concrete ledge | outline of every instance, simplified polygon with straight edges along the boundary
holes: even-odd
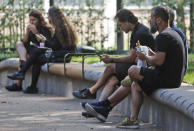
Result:
[[[40,77],[37,85],[40,93],[45,93],[57,95],[62,96],[73,97],[72,95],[72,91],[75,90],[92,86],[97,79],[99,78],[103,71],[105,67],[91,67],[90,65],[86,64],[85,65],[85,71],[84,69],[85,75],[85,80],[83,80],[82,73],[82,68],[80,63],[76,63],[72,62],[66,64],[66,68],[67,72],[66,77],[64,74],[64,64],[62,63],[58,64],[54,63],[44,64],[46,65],[42,66]],[[7,78],[7,74],[17,71],[17,68],[19,63],[19,59],[17,58],[11,58],[0,62],[0,78],[1,76],[0,83],[3,86],[5,86],[13,83],[14,81]],[[31,81],[31,69],[26,73],[25,77],[25,81],[23,81],[23,86],[24,88],[28,86]]]
[[[81,63],[71,62],[72,63],[67,63],[66,66],[66,76],[73,78],[83,79],[82,72],[82,67]],[[101,75],[105,67],[91,67],[90,65],[86,64],[84,66],[85,71],[84,69],[84,74],[85,74],[84,78],[87,80],[97,81],[98,79]],[[49,73],[57,75],[65,76],[64,73],[64,64],[50,64],[49,67]]]
[[[1,70],[12,69],[17,69],[19,63],[19,59],[17,58],[10,58],[8,59],[7,59],[3,61],[0,62],[0,72]]]
[[[184,87],[175,89],[160,89],[155,92],[152,97],[154,99],[162,103],[172,107],[178,110],[183,113],[189,117],[194,120],[194,88],[190,86],[191,87],[187,86],[188,87]]]
[[[145,96],[144,103],[141,109],[139,117],[141,120],[152,122],[160,126],[166,131],[192,131],[194,127],[194,96],[193,94],[194,90],[193,86],[189,85],[182,85],[182,88],[172,89],[160,89],[155,92],[150,98]],[[85,71],[85,80],[83,80],[81,68],[81,63],[68,63],[66,67],[67,67],[67,78],[64,74],[64,64],[49,64],[49,66],[46,65],[42,67],[42,70],[38,84],[39,90],[41,93],[45,93],[57,95],[62,96],[72,97],[72,91],[83,88],[90,87],[95,83],[102,74],[104,67],[92,67],[86,63],[84,73]],[[13,82],[6,78],[6,75],[9,73],[17,70],[18,63],[18,59],[12,58],[4,61],[0,62],[0,70],[1,74],[0,84],[4,86]],[[123,115],[129,115],[130,103],[130,95],[121,102],[121,103],[114,108],[114,111],[120,112]],[[28,72],[26,75],[26,80],[22,83],[25,88],[30,82],[31,73]],[[99,90],[98,94],[101,92]]]
[[[67,73],[66,71],[66,76],[73,78],[83,79],[82,72],[82,65],[79,63],[76,62],[66,63],[66,67]],[[84,65],[85,71],[84,69],[85,75],[86,80],[97,81],[98,79],[102,74],[105,67],[91,67],[90,65],[86,64]],[[61,76],[65,76],[64,73],[64,64],[62,63],[49,63],[42,66],[42,72],[46,72],[52,74]],[[19,62],[19,59],[17,58],[10,58],[0,62],[0,70],[14,69],[17,70]]]

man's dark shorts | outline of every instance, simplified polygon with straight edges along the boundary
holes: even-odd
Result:
[[[115,75],[119,81],[120,83],[128,74],[128,69],[133,65],[135,65],[135,63],[131,64],[133,63],[115,63],[116,73]]]
[[[140,75],[144,76],[143,80],[138,82],[138,83],[142,89],[145,94],[149,96],[153,93],[153,91],[157,89],[162,87],[162,83],[157,70],[143,67],[141,67],[140,74]]]

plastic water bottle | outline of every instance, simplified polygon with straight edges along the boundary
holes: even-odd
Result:
[[[139,40],[136,45],[137,45],[137,51],[145,54],[146,55],[148,55],[148,48],[145,46],[141,46],[139,42]],[[137,63],[138,66],[147,67],[147,64],[145,60],[143,61],[139,59],[138,58]]]

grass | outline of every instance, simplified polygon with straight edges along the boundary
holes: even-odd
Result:
[[[188,59],[189,65],[187,66],[189,66],[186,74],[184,77],[183,81],[187,83],[192,84],[194,85],[194,54],[190,54],[188,57]]]
[[[84,62],[85,63],[90,64],[100,62],[100,60],[98,56],[87,56]],[[80,62],[81,63],[82,61],[82,57],[72,57],[72,61],[75,62]],[[125,56],[125,54],[121,54],[123,55],[109,55],[111,56],[118,57]]]
[[[88,56],[87,58],[86,56],[84,63],[93,64],[91,63],[96,63],[100,61],[99,57],[95,56]],[[82,57],[77,57],[73,56],[72,59],[73,62],[80,62],[81,64],[82,60]]]

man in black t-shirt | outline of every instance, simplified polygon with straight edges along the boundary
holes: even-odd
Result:
[[[108,64],[103,74],[99,79],[96,84],[91,87],[92,88],[87,88],[82,90],[74,91],[73,94],[76,97],[82,99],[95,99],[97,90],[102,86],[105,85],[100,97],[100,101],[105,99],[110,95],[111,95],[114,90],[115,86],[120,83],[120,81],[124,79],[127,75],[127,72],[130,66],[136,64],[135,62],[136,54],[136,49],[135,49],[137,41],[139,40],[142,45],[148,46],[151,48],[155,47],[154,46],[154,40],[152,35],[149,30],[145,25],[141,24],[138,22],[138,18],[130,11],[126,9],[122,9],[117,12],[117,13],[115,17],[118,27],[119,25],[120,30],[124,31],[125,33],[132,32],[131,37],[130,44],[130,48],[129,55],[127,56],[116,58],[111,57],[107,55],[105,55],[100,59],[107,64]]]
[[[165,7],[159,6],[152,9],[151,20],[150,19],[151,32],[155,33],[157,30],[160,34],[156,37],[155,44],[156,48],[155,52],[149,49],[149,56],[147,56],[141,52],[137,52],[138,58],[142,60],[146,60],[150,65],[155,66],[155,69],[145,68],[147,67],[141,67],[134,65],[129,68],[128,72],[129,76],[133,81],[130,88],[122,87],[118,88],[113,95],[112,95],[107,99],[102,101],[90,103],[85,104],[85,108],[89,113],[97,118],[101,121],[105,121],[109,113],[115,105],[116,105],[122,100],[131,92],[131,115],[122,122],[117,125],[117,127],[121,127],[126,126],[129,128],[138,128],[138,116],[141,106],[143,102],[143,93],[149,96],[153,93],[153,91],[159,88],[178,88],[182,82],[181,75],[184,70],[183,69],[184,53],[183,42],[181,38],[177,32],[168,27],[168,22],[169,16],[168,11]]]

